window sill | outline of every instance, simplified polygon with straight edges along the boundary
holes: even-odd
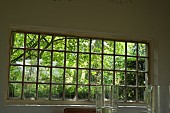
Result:
[[[5,105],[8,106],[67,106],[68,108],[68,106],[72,107],[70,106],[77,107],[95,107],[95,104],[97,104],[93,101],[94,102],[90,101],[55,101],[49,100],[51,101],[47,100],[6,100]],[[145,108],[145,103],[141,102],[120,102],[119,105],[119,107],[136,107]]]

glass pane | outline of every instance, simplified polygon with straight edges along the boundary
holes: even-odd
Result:
[[[101,71],[99,70],[91,70],[90,79],[90,84],[97,84],[95,83],[99,82],[101,81],[97,81],[101,79]]]
[[[113,71],[103,71],[103,83],[106,84],[112,85],[113,83]]]
[[[40,65],[43,66],[50,66],[51,64],[51,52],[49,51],[40,51],[40,55],[39,53],[41,60]]]
[[[91,45],[91,52],[101,53],[102,51],[102,40],[97,40],[93,39]]]
[[[66,66],[69,67],[76,67],[77,57],[77,53],[66,53]]]
[[[78,72],[78,84],[88,84],[89,82],[89,71],[87,70],[79,69]]]
[[[66,46],[68,47],[66,47],[68,51],[77,51],[77,39],[73,37],[67,37],[67,42]]]
[[[51,88],[52,86],[51,90],[52,90],[51,94],[52,92],[52,99],[58,100],[62,100],[63,92],[63,85],[52,85]]]
[[[64,66],[64,52],[53,52],[53,66]]]
[[[26,52],[26,56],[25,65],[37,65],[37,63],[38,51],[34,50],[27,50]]]
[[[127,87],[127,93],[126,91],[127,96],[127,100],[131,101],[135,101],[136,99],[136,89],[132,87]]]
[[[125,100],[125,87],[123,87],[119,86],[119,98],[120,102],[121,100]]]
[[[115,84],[118,85],[124,85],[125,83],[125,73],[123,72],[115,72]]]
[[[66,69],[65,78],[65,82],[67,83],[71,83],[75,84],[76,82],[76,69]]]
[[[142,43],[139,43],[138,46],[138,52],[139,56],[147,56],[148,55],[147,50],[147,45]]]
[[[101,65],[102,61],[101,63],[102,59],[101,61],[101,55],[97,55],[93,54],[91,56],[91,68],[96,68],[101,69]]]
[[[79,39],[79,51],[82,52],[89,52],[90,50],[90,39]]]
[[[147,73],[138,73],[138,85],[141,86],[145,86],[146,82],[145,77],[146,79],[145,74]]]
[[[90,89],[90,100],[91,100],[95,101],[96,93],[96,86],[91,86]]]
[[[68,99],[74,99],[76,96],[76,86],[74,85],[65,85],[65,97],[66,101]]]
[[[27,66],[25,66],[25,72],[24,81],[27,81],[32,82],[36,81],[37,75],[37,67]]]
[[[104,44],[104,53],[109,54],[113,54],[114,52],[114,41],[106,41],[105,39]]]
[[[132,43],[128,42],[127,45],[127,55],[129,55],[136,56],[137,54],[137,43]]]
[[[23,65],[23,61],[24,51],[21,49],[11,49],[10,63],[11,62],[13,64],[18,64]]]
[[[49,83],[50,81],[50,68],[40,67],[39,68],[39,72],[38,81],[44,83]]]
[[[36,94],[36,84],[24,84],[24,98],[28,99],[35,100]]]
[[[79,63],[79,68],[89,68],[89,54],[81,54],[80,52],[79,56],[78,65]]]
[[[10,76],[9,81],[22,81],[22,80],[23,66],[10,66]]]
[[[123,56],[115,56],[115,66],[116,70],[124,70],[125,68],[125,57]]]
[[[14,32],[12,33],[12,37],[11,46],[13,47],[20,48],[24,48],[24,33],[18,33]]]
[[[53,68],[52,71],[52,82],[55,83],[63,83],[63,81],[64,69],[60,68]]]
[[[38,34],[27,34],[26,37],[26,48],[36,48],[37,50],[38,46]]]
[[[49,99],[49,85],[47,84],[39,84],[38,87],[38,98],[47,99]]]
[[[126,79],[126,84],[129,85],[136,85],[136,73],[134,72],[127,72]]]
[[[139,58],[138,61],[138,70],[142,72],[143,71],[148,71],[148,59],[146,58]]]
[[[145,88],[141,87],[142,88],[138,88],[138,100],[140,101],[144,101],[144,98]]]
[[[8,93],[8,96],[14,98],[21,98],[22,84],[18,83],[11,83],[10,82],[9,87],[8,91],[9,89]]]
[[[65,48],[65,37],[63,36],[56,36],[54,37],[53,46],[53,50],[64,50]]]
[[[125,55],[125,42],[120,42],[116,41],[116,46],[115,51],[116,49],[115,54],[120,55]]]
[[[40,49],[46,50],[49,49],[47,50],[52,50],[52,42],[53,44],[52,36],[48,35],[40,35]]]
[[[104,55],[103,58],[103,68],[106,69],[113,69],[114,67],[114,56],[106,55]]]
[[[136,70],[136,57],[127,57],[127,70],[134,71]]]
[[[85,100],[89,99],[88,98],[88,93],[89,95],[88,91],[89,93],[89,87],[87,86],[78,86],[78,99],[82,100],[80,99]]]

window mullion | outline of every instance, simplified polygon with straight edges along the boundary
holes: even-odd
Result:
[[[27,33],[25,31],[24,36],[24,49],[23,62],[23,66],[22,79],[22,86],[21,99],[24,99],[24,85],[25,71],[25,67],[26,53],[26,39]]]
[[[64,68],[63,81],[63,93],[62,100],[65,100],[65,84],[66,86],[65,81],[66,76],[65,78],[66,70],[66,56],[67,42],[67,37],[65,35],[65,41],[64,54]]]

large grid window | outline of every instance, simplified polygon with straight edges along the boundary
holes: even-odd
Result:
[[[144,42],[127,41],[117,40],[113,40],[105,38],[90,38],[77,36],[73,36],[52,34],[39,33],[25,32],[19,32],[13,31],[11,33],[9,74],[8,97],[9,99],[30,100],[58,100],[63,101],[67,100],[74,101],[80,101],[82,100],[91,101],[95,99],[95,85],[111,85],[115,84],[119,85],[119,100],[125,102],[137,102],[145,100],[143,98],[145,86],[148,82],[148,66],[148,43]]]

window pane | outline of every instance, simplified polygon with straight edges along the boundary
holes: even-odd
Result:
[[[69,67],[76,67],[77,63],[76,65],[77,58],[77,54],[75,53],[66,53],[66,66]]]
[[[144,101],[145,88],[141,87],[142,88],[138,88],[138,100],[140,101]]]
[[[40,65],[43,66],[50,66],[51,64],[51,52],[49,51],[40,51],[40,54],[39,55],[41,59]]]
[[[23,61],[24,51],[21,49],[12,49],[11,52],[10,62],[13,64],[19,64],[23,65]]]
[[[124,102],[125,98],[125,87],[123,87],[119,86],[119,98],[120,102],[122,99]]]
[[[129,55],[136,56],[137,54],[137,43],[132,43],[128,42],[127,45],[127,55]]]
[[[90,84],[96,84],[97,82],[97,77],[101,77],[101,71],[99,70],[91,70],[90,79]]]
[[[113,83],[113,71],[103,71],[103,83],[106,84],[112,85]]]
[[[18,33],[14,32],[12,33],[12,37],[11,46],[13,47],[20,48],[24,48],[24,33]]]
[[[79,63],[79,68],[89,68],[89,54],[81,54],[80,52],[79,56],[78,65]]]
[[[65,98],[66,100],[70,99],[74,99],[76,95],[76,86],[74,85],[66,85],[65,88]]]
[[[52,86],[51,90],[52,88],[52,99],[57,100],[62,100],[63,92],[63,85],[52,85],[51,88]]]
[[[116,41],[116,46],[115,50],[117,50],[114,52],[118,55],[125,55],[125,42],[120,42]]]
[[[52,71],[52,82],[55,83],[63,83],[64,69],[60,68],[53,68]]]
[[[35,100],[36,94],[36,85],[34,84],[24,84],[24,98],[28,99]]]
[[[9,85],[9,89],[8,93],[9,97],[16,98],[21,98],[22,84],[18,83],[10,83]]]
[[[77,39],[73,37],[67,37],[67,42],[66,47],[67,45],[67,51],[77,51]]]
[[[88,98],[89,91],[89,87],[87,86],[78,86],[78,99],[83,100],[87,100]]]
[[[39,84],[38,87],[38,98],[41,99],[48,99],[49,97],[49,85],[47,84]]]
[[[132,87],[127,87],[127,100],[134,101],[136,100],[136,89]]]
[[[38,51],[34,50],[27,50],[26,53],[25,65],[37,65],[37,63]]]
[[[21,66],[10,66],[10,76],[9,80],[12,81],[22,81],[22,79],[23,67]]]
[[[52,36],[46,35],[40,35],[40,49],[48,50],[52,50],[52,42],[53,44]]]
[[[88,84],[89,82],[89,71],[87,70],[79,69],[78,72],[78,83],[81,84]]]
[[[106,41],[105,39],[104,44],[104,53],[111,54],[115,53],[114,52],[114,41]]]
[[[125,57],[123,56],[115,56],[115,66],[116,70],[124,70],[125,68]]]
[[[53,46],[53,50],[64,50],[65,48],[65,37],[63,36],[56,36],[54,37]]]
[[[127,72],[126,79],[126,84],[129,85],[136,85],[136,72]]]
[[[96,39],[92,40],[91,47],[91,52],[101,53],[102,51],[102,40],[94,40]]]
[[[103,61],[103,68],[106,69],[113,69],[114,67],[114,56],[106,55],[104,55],[103,58],[104,58]]]
[[[26,37],[26,48],[38,48],[38,35],[36,34],[27,34]]]
[[[25,72],[24,81],[35,82],[36,81],[37,71],[37,67],[27,66],[25,66]]]
[[[125,83],[125,73],[123,72],[115,72],[115,84],[118,85],[124,85]]]
[[[101,68],[101,62],[102,64],[101,59],[101,55],[92,54],[91,57],[91,68],[99,68],[97,69]]]
[[[64,64],[64,52],[53,52],[53,66],[62,66],[63,68]]]
[[[67,83],[71,83],[75,84],[76,82],[76,72],[77,74],[76,69],[66,69],[65,78],[65,82]]]
[[[131,71],[135,71],[136,69],[136,57],[127,57],[127,70]]]
[[[90,100],[91,100],[95,101],[96,93],[96,86],[91,86],[90,89]]]
[[[148,54],[146,49],[147,47],[147,45],[142,43],[139,43],[138,46],[138,52],[139,56],[147,56],[147,54]]]
[[[79,39],[79,51],[82,52],[89,52],[90,48],[90,39]]]
[[[148,71],[148,65],[147,67],[148,61],[148,59],[146,58],[139,58],[138,61],[138,70],[142,72],[143,71]]]
[[[138,73],[138,85],[140,86],[144,86],[146,83],[146,79],[145,81],[146,75],[145,74],[147,73]]]
[[[49,83],[50,81],[50,68],[40,67],[39,68],[39,72],[38,81],[44,83]]]

